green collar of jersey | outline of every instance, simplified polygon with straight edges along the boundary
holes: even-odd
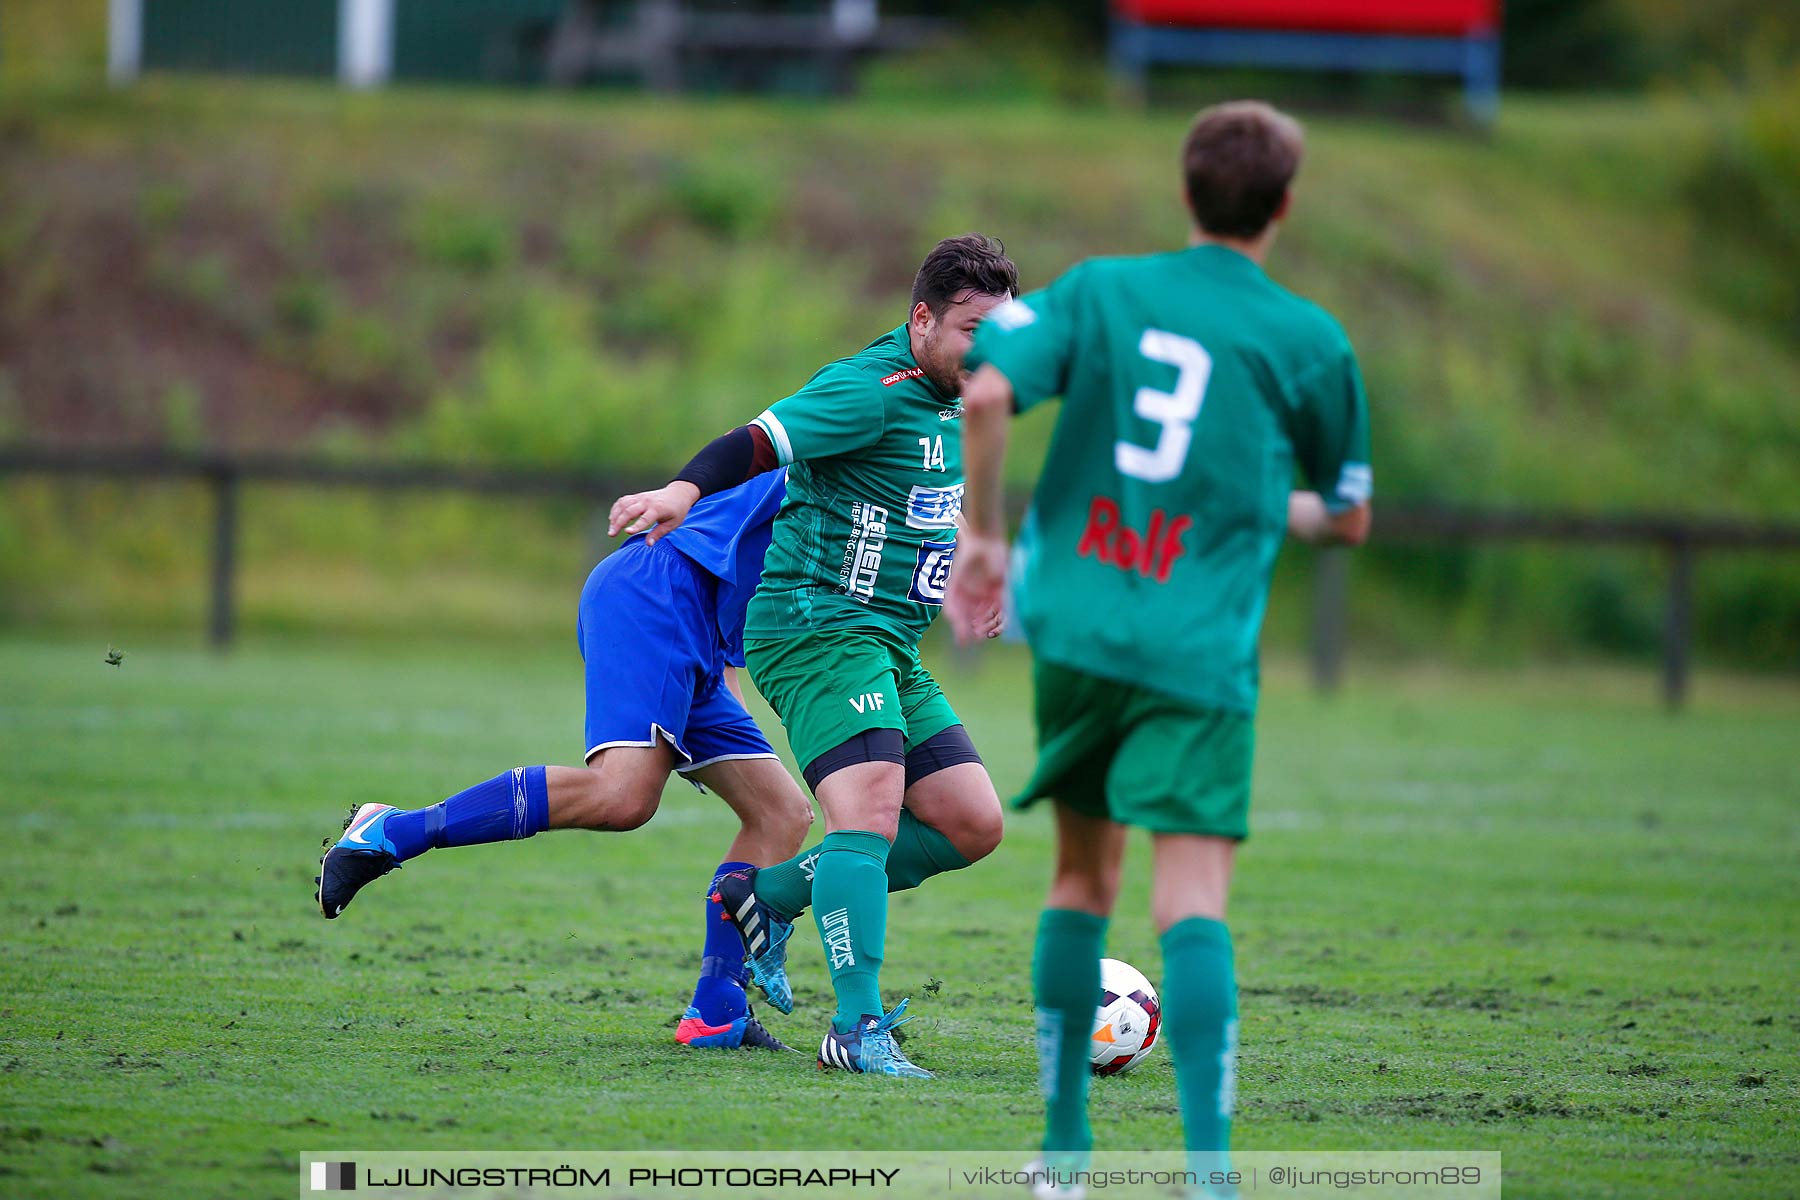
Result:
[[[1209,264],[1218,264],[1229,270],[1237,270],[1258,276],[1264,275],[1263,268],[1252,259],[1240,252],[1229,247],[1216,243],[1209,242],[1189,247],[1186,252],[1196,257],[1196,261],[1203,260]]]

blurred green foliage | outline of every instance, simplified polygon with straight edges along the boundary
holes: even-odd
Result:
[[[1753,81],[1760,60],[1793,63],[1800,54],[1800,9],[1785,0],[1639,0],[1609,0],[1615,11],[1613,25],[1622,27],[1645,76],[1663,79],[1690,79],[1698,75],[1722,75],[1740,82]],[[1566,86],[1583,86],[1578,69],[1561,82]]]
[[[954,98],[804,105],[410,91],[351,97],[321,87],[156,80],[119,99],[45,92],[0,102],[0,189],[34,200],[6,217],[0,264],[0,415],[10,434],[317,448],[328,453],[575,466],[641,476],[670,470],[706,439],[802,384],[812,370],[899,323],[917,260],[936,238],[977,228],[1004,238],[1034,287],[1085,255],[1164,249],[1185,237],[1173,162],[1185,115],[1015,101],[985,104],[977,119]],[[1776,303],[1796,205],[1787,73],[1751,93],[1721,85],[1698,99],[1513,101],[1490,140],[1365,120],[1315,119],[1294,221],[1270,261],[1274,276],[1340,314],[1360,349],[1374,402],[1379,497],[1597,511],[1654,509],[1792,518],[1800,509],[1800,349]],[[587,512],[457,501],[373,502],[260,488],[245,505],[247,620],[407,628],[446,606],[506,628],[561,629],[581,573],[599,548]],[[1354,619],[1364,645],[1480,656],[1647,652],[1659,630],[1665,566],[1654,551],[1382,547],[1360,559]],[[189,622],[199,612],[206,512],[147,489],[22,482],[0,485],[0,622]],[[1708,653],[1789,670],[1800,663],[1800,563],[1773,556],[1705,558],[1698,618]],[[1272,637],[1302,636],[1306,555],[1285,563]],[[1012,477],[1029,479],[1050,422],[1021,421]],[[32,355],[29,346],[66,336],[74,320],[97,332],[79,356]]]
[[[405,232],[409,248],[422,258],[470,274],[486,274],[502,266],[514,253],[512,224],[501,214],[474,210],[463,200],[431,196],[415,205]]]
[[[63,85],[78,80],[94,81],[104,74],[107,58],[108,0],[8,0],[0,9],[0,82],[32,86]]]
[[[1614,88],[1642,83],[1647,71],[1644,26],[1632,24],[1625,6],[1628,0],[1506,0],[1504,12],[1503,76],[1509,86]]]
[[[1688,200],[1707,245],[1701,261],[1705,283],[1739,315],[1764,324],[1800,345],[1800,62],[1782,69],[1763,63],[1763,81],[1744,98],[1732,90],[1714,89],[1709,105],[1711,132],[1705,153],[1692,169],[1687,184]]]

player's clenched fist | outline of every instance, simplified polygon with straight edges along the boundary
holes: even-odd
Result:
[[[623,496],[614,502],[609,515],[609,536],[632,535],[648,531],[645,544],[652,544],[682,524],[692,506],[700,497],[699,490],[694,484],[684,481],[676,481],[660,489]]]

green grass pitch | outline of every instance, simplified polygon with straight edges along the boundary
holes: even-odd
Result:
[[[723,805],[676,784],[655,822],[636,835],[549,834],[527,843],[436,853],[373,885],[338,923],[323,922],[311,903],[317,848],[353,801],[421,805],[518,763],[569,762],[579,753],[581,686],[574,649],[261,642],[222,659],[197,651],[132,645],[116,668],[96,644],[0,641],[0,793],[7,846],[0,1063],[0,1193],[12,1196],[291,1196],[298,1152],[311,1149],[1029,1148],[1037,1131],[1028,962],[1050,839],[1044,815],[1017,816],[994,858],[894,900],[884,986],[919,1012],[908,1051],[942,1075],[926,1086],[817,1073],[807,1057],[686,1052],[671,1040],[696,964],[701,888],[730,835]],[[1696,711],[1674,720],[1654,709],[1649,682],[1376,675],[1327,702],[1277,673],[1261,714],[1255,823],[1233,893],[1244,1021],[1237,1145],[1244,1149],[1492,1149],[1504,1152],[1508,1197],[1788,1196],[1800,1172],[1800,697],[1776,687],[1707,689]],[[929,652],[1005,791],[1023,780],[1031,751],[1023,654],[1008,647],[960,664],[940,645]],[[1172,1147],[1180,1135],[1169,1057],[1160,1052],[1132,1075],[1095,1086],[1096,1133],[1105,1147]],[[811,923],[795,937],[796,1015],[764,1014],[796,1046],[814,1041],[829,997]],[[1142,878],[1128,885],[1109,950],[1159,978]]]

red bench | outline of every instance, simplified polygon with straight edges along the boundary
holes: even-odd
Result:
[[[1396,71],[1461,77],[1468,110],[1482,122],[1491,122],[1498,107],[1500,0],[1113,0],[1111,54],[1114,70],[1140,86],[1148,67],[1157,63],[1248,66],[1324,70]]]

